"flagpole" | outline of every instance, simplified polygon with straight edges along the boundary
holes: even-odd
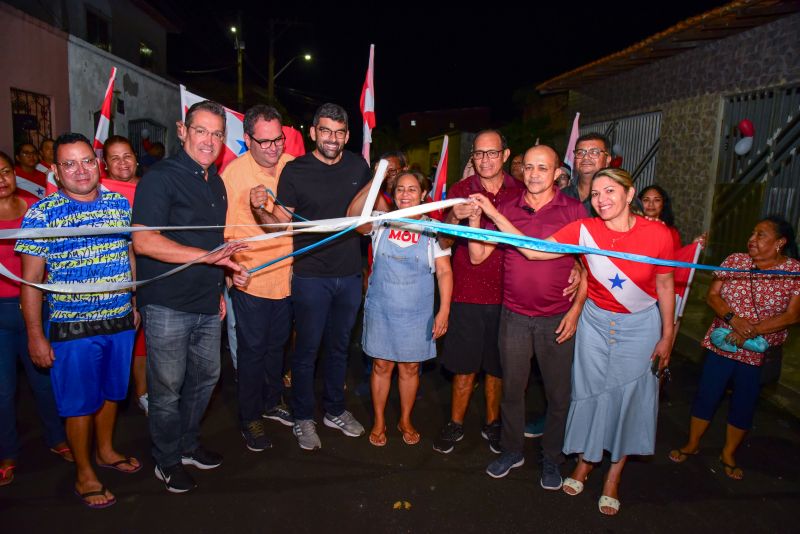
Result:
[[[376,127],[374,93],[374,44],[371,44],[367,73],[362,90],[360,101],[360,107],[362,115],[363,127],[363,134],[362,155],[369,166],[370,163],[370,146],[372,141],[371,132]]]

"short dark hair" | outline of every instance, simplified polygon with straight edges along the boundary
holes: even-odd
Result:
[[[4,160],[9,166],[13,167],[14,165],[14,160],[9,155],[2,151],[0,151],[0,160]]]
[[[432,188],[432,183],[430,179],[426,177],[421,173],[417,171],[408,170],[404,170],[399,172],[392,186],[391,195],[394,195],[397,185],[401,177],[407,175],[411,176],[415,178],[419,184],[420,188],[425,192],[430,192]]]
[[[671,199],[667,192],[661,186],[654,184],[644,188],[638,195],[639,200],[642,200],[647,191],[652,190],[656,191],[662,198],[663,202],[663,208],[660,216],[660,220],[670,227],[675,227],[674,218],[674,214],[671,203]]]
[[[251,137],[253,136],[255,124],[260,119],[267,121],[277,120],[282,126],[282,115],[272,106],[261,104],[257,104],[248,109],[245,114],[243,124],[244,132]]]
[[[504,135],[499,129],[495,129],[489,128],[490,129],[485,129],[478,131],[473,140],[472,147],[474,151],[475,145],[475,140],[482,135],[487,134],[495,134],[499,136],[501,143],[502,150],[506,150],[508,147],[507,141]]]
[[[103,158],[106,159],[107,157],[107,152],[110,147],[116,144],[127,144],[133,153],[133,147],[129,139],[123,136],[119,135],[113,135],[108,137],[104,144],[102,149],[103,153]]]
[[[21,142],[16,145],[14,155],[18,157],[21,153],[24,146],[28,146],[28,145],[34,148],[34,150],[38,150],[35,144],[31,142]]]
[[[184,121],[185,126],[187,127],[191,126],[195,114],[200,111],[206,111],[216,115],[222,118],[223,126],[223,131],[226,127],[226,115],[225,108],[220,104],[216,102],[208,100],[203,100],[205,101],[198,102],[192,105],[187,112]]]
[[[319,123],[321,118],[327,118],[335,121],[344,123],[347,130],[348,128],[348,115],[345,109],[341,106],[331,103],[325,103],[316,110],[313,120],[313,126],[316,127]]]
[[[92,144],[87,137],[79,133],[70,132],[59,135],[54,142],[54,162],[58,162],[58,150],[61,145],[65,145],[79,143],[85,143],[94,152],[92,148]]]
[[[46,142],[54,142],[54,140],[52,138],[46,137],[44,138],[43,138],[39,144],[39,151],[41,152],[42,148]]]
[[[795,231],[790,223],[784,218],[777,214],[773,214],[763,218],[760,222],[769,222],[772,224],[779,239],[785,239],[786,243],[783,249],[786,256],[793,258],[798,258],[798,250]]]
[[[602,142],[604,146],[605,151],[610,153],[611,148],[611,144],[608,138],[604,134],[594,132],[590,132],[582,135],[576,140],[576,146],[582,142],[594,140]]]
[[[401,167],[405,168],[408,165],[406,156],[402,151],[398,150],[388,151],[380,155],[379,159],[386,159],[390,157],[395,157],[400,161]]]

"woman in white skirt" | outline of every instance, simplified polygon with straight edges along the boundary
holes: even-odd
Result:
[[[673,337],[674,292],[672,268],[590,254],[580,256],[588,272],[588,298],[577,327],[571,404],[566,429],[564,453],[580,455],[572,476],[564,481],[563,490],[570,495],[579,495],[590,472],[602,461],[604,451],[608,451],[612,462],[605,479],[598,505],[601,513],[614,516],[619,510],[618,487],[627,455],[650,455],[654,453],[658,392],[658,381],[655,372],[668,366]],[[644,255],[664,259],[672,259],[674,252],[673,240],[667,227],[661,222],[648,220],[633,213],[630,206],[635,194],[630,174],[624,170],[608,168],[599,171],[593,178],[591,193],[592,206],[599,216],[570,223],[550,237],[549,241]],[[530,260],[552,259],[562,255],[520,249]]]

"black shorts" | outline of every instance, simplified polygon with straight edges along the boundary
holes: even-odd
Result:
[[[470,374],[477,373],[482,370],[491,375],[500,378],[502,374],[498,346],[498,335],[501,310],[501,305],[490,305],[459,303],[452,303],[451,308],[448,331],[445,337],[443,353],[440,361],[447,370],[455,374]]]

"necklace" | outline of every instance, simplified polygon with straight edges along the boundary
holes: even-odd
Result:
[[[629,216],[628,221],[628,229],[622,232],[618,232],[615,230],[611,230],[616,233],[621,234],[616,237],[611,237],[611,247],[613,250],[616,246],[616,243],[621,240],[628,236],[628,235],[634,225]]]

